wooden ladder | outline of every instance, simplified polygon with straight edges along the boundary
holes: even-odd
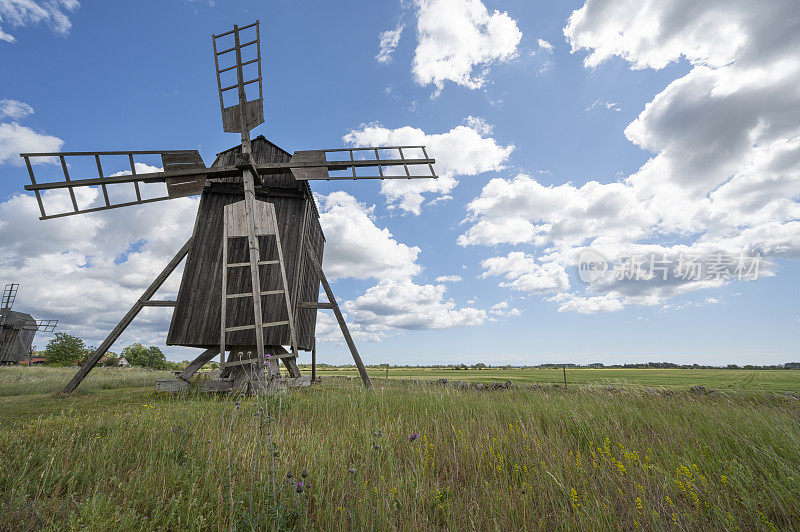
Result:
[[[221,306],[220,349],[221,367],[257,363],[260,371],[265,361],[263,330],[270,327],[289,326],[292,357],[296,358],[298,354],[296,334],[281,244],[274,207],[271,203],[255,200],[253,213],[255,238],[249,240],[257,244],[249,249],[250,262],[228,263],[228,239],[247,237],[251,237],[247,224],[244,200],[224,207],[222,293]],[[226,337],[228,333],[246,330],[255,330],[258,359],[236,360],[225,361],[226,345]],[[244,297],[252,298],[254,311],[254,323],[229,326],[227,322],[227,300]],[[283,294],[287,312],[287,319],[283,321],[269,322],[264,323],[261,311],[261,297]],[[228,269],[251,267],[251,292],[235,293],[228,293]],[[279,266],[282,288],[278,290],[261,290],[259,269],[261,265]],[[257,236],[272,236],[276,237],[277,259],[263,260],[257,242]]]

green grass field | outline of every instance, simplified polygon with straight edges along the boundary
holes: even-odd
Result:
[[[407,375],[391,369],[389,383],[373,374],[375,389],[367,392],[354,380],[330,377],[311,388],[262,399],[156,395],[151,388],[158,373],[119,369],[93,374],[94,383],[78,396],[60,397],[51,392],[63,385],[64,371],[45,368],[2,368],[0,407],[0,530],[78,529],[189,529],[406,530],[569,529],[792,530],[800,527],[800,372],[764,371],[759,372],[704,370],[567,370],[569,388],[533,387],[530,382],[557,382],[561,370],[484,371],[420,371]],[[510,378],[518,384],[510,390],[477,391],[414,381],[444,377],[453,380],[501,381]],[[720,391],[701,395],[686,391],[696,384]],[[6,386],[23,380],[28,384],[8,394]]]
[[[800,392],[800,372],[793,370],[781,370],[757,371],[717,369],[610,369],[566,368],[567,385],[631,387],[686,388],[697,385],[718,389],[755,392],[766,391],[791,391]],[[453,381],[481,382],[485,383],[510,380],[517,384],[550,383],[563,384],[562,368],[550,369],[531,368],[515,369],[490,368],[481,370],[457,370],[420,367],[422,368],[389,368],[388,379],[408,379],[435,380],[444,378]],[[341,368],[318,368],[318,376],[345,376],[357,379],[359,375],[355,367]],[[369,367],[368,372],[375,381],[386,380],[386,370],[378,367]],[[302,366],[303,372],[310,372],[310,366]]]

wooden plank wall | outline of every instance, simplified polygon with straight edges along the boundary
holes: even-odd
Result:
[[[195,238],[188,256],[166,344],[208,348],[219,344],[222,267],[222,223],[224,206],[242,200],[240,177],[217,179],[208,185],[201,198],[195,228]],[[256,191],[257,199],[271,202],[275,206],[290,293],[298,280],[299,301],[318,301],[319,282],[303,252],[302,277],[297,276],[304,215],[307,234],[317,254],[323,255],[324,238],[319,221],[319,216],[307,183],[296,181],[289,173],[268,177]],[[298,309],[296,315],[298,349],[312,350],[317,311],[310,309]],[[229,299],[227,310],[228,327],[254,323],[251,298]],[[287,162],[290,155],[260,136],[252,141],[253,154],[257,162]],[[286,321],[286,307],[282,296],[271,295],[262,297],[263,322]],[[247,267],[229,270],[228,293],[250,292],[250,276]],[[263,291],[282,288],[277,266],[263,265],[260,270]],[[266,328],[265,345],[290,345],[288,326]],[[228,262],[247,262],[246,238],[230,240]],[[238,331],[227,336],[227,345],[256,345],[253,331]],[[263,260],[276,259],[275,237],[259,237]],[[233,164],[234,155],[240,151],[240,146],[219,154],[213,166]]]
[[[36,322],[30,314],[13,311],[8,311],[9,314],[6,319],[6,323],[0,332],[3,336],[2,349],[0,353],[0,361],[5,362],[20,362],[27,359],[36,331],[21,329],[24,324],[35,328]]]

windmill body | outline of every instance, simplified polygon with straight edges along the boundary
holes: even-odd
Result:
[[[219,344],[222,276],[222,228],[224,207],[243,200],[241,177],[208,179],[201,196],[192,245],[188,253],[166,344],[191,347],[214,348]],[[324,238],[319,219],[319,214],[307,182],[295,180],[289,172],[265,177],[261,185],[255,186],[256,200],[269,202],[275,207],[288,283],[292,301],[318,303],[319,279],[303,248],[306,240],[320,260],[323,256]],[[295,308],[295,322],[298,349],[310,351],[314,346],[314,334],[317,312],[312,308]],[[287,162],[292,156],[261,136],[250,142],[256,163]],[[248,298],[239,298],[228,302],[227,312],[229,324],[254,322],[253,307]],[[276,300],[279,294],[264,297],[263,322],[286,321],[286,307]],[[264,343],[268,346],[291,345],[289,326],[283,325],[264,330]],[[230,346],[255,346],[255,331],[235,331],[227,336]],[[242,291],[250,291],[249,271],[232,272],[228,282],[229,287]],[[263,290],[270,291],[280,290],[280,279],[265,265],[260,270]],[[219,154],[212,167],[229,166],[241,150],[241,145]],[[247,252],[244,241],[228,251],[230,261],[247,262]],[[275,239],[259,236],[259,247],[265,255],[274,256]]]
[[[3,322],[2,329],[2,342],[0,345],[0,362],[5,363],[19,363],[28,359],[36,332],[36,320],[29,314],[8,309],[2,309],[0,312],[0,318]]]
[[[58,320],[35,320],[31,314],[11,310],[19,284],[13,283],[5,286],[2,299],[0,301],[0,364],[17,364],[28,359],[31,355],[33,341],[37,331],[52,332],[57,324]]]
[[[213,390],[267,388],[279,375],[277,364],[281,360],[294,380],[302,378],[296,362],[299,350],[311,350],[314,368],[316,310],[332,310],[366,387],[372,384],[321,266],[325,240],[308,181],[338,179],[409,179],[437,177],[424,146],[391,146],[286,152],[262,137],[250,140],[250,129],[264,122],[259,23],[255,22],[212,37],[223,131],[240,133],[241,144],[219,154],[213,164],[207,168],[197,150],[22,153],[32,183],[24,188],[34,192],[43,220],[199,195],[200,201],[193,235],[139,298],[64,389],[71,393],[145,306],[174,307],[166,344],[205,349],[179,376],[179,380],[164,383],[163,390],[182,389],[202,365],[219,354],[223,381],[212,383]],[[184,258],[186,262],[176,301],[151,299]],[[62,178],[38,182],[31,164],[37,157],[60,162]],[[93,158],[97,169],[97,177],[71,176],[69,160],[76,157]],[[160,154],[164,171],[142,174],[136,172],[136,156]],[[131,173],[105,176],[103,157],[125,157]],[[80,206],[75,190],[82,187],[95,187],[102,192],[100,205]],[[67,192],[71,203],[58,203],[62,211],[48,214],[45,207],[46,193]],[[164,183],[167,193],[154,197],[144,197],[140,184]],[[136,198],[117,200],[108,191],[118,186],[131,186]],[[328,301],[318,302],[320,283]],[[225,99],[235,94],[235,103]]]

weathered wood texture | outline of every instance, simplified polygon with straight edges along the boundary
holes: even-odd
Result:
[[[0,362],[20,362],[27,359],[36,331],[36,322],[30,314],[4,309],[0,309],[0,313],[4,318],[4,324],[0,333],[2,337],[0,345]]]
[[[167,340],[168,345],[210,348],[218,344],[220,336],[223,222],[224,206],[243,200],[240,177],[210,179],[202,195],[195,226],[194,241],[188,255]],[[324,240],[317,210],[307,183],[299,182],[288,173],[265,176],[263,184],[256,186],[256,199],[271,202],[275,208],[290,294],[298,293],[293,306],[299,301],[318,302],[319,280],[313,265],[301,248],[303,227],[316,255],[322,257]],[[312,349],[317,311],[310,309],[296,309],[297,348],[307,350]],[[228,300],[226,312],[228,326],[254,324],[253,305],[249,297]],[[252,141],[252,152],[256,162],[286,162],[292,156],[260,136]],[[279,295],[263,295],[263,322],[287,321],[286,304]],[[281,276],[276,265],[260,265],[261,289],[267,291],[282,290]],[[249,268],[231,268],[228,275],[229,292],[251,291]],[[230,240],[228,263],[249,263],[246,238]],[[289,326],[266,328],[265,345],[290,345]],[[254,331],[230,332],[227,337],[227,345],[256,345]],[[278,258],[274,236],[259,237],[262,260]],[[213,166],[232,165],[241,148],[237,146],[219,154]],[[303,267],[298,269],[301,260]]]

